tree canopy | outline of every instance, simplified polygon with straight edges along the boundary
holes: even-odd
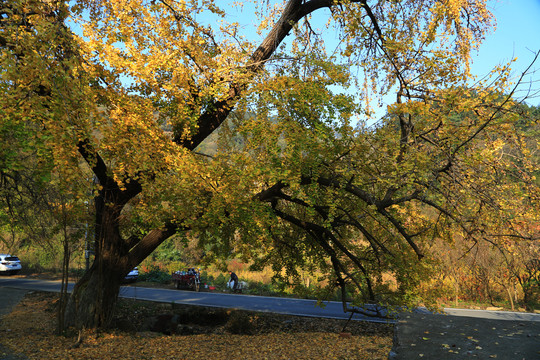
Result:
[[[58,1],[17,0],[2,4],[0,16],[2,136],[11,128],[26,128],[20,138],[50,155],[56,172],[66,181],[96,183],[92,193],[95,200],[96,258],[92,268],[76,286],[66,319],[80,326],[99,326],[107,324],[121,278],[166,239],[179,231],[191,230],[214,255],[241,256],[254,262],[254,266],[272,265],[278,275],[296,276],[298,269],[322,269],[343,290],[344,300],[352,294],[359,302],[415,303],[418,279],[428,274],[431,242],[457,234],[474,242],[517,236],[526,239],[534,238],[519,223],[538,220],[538,184],[535,178],[537,140],[527,140],[520,123],[529,119],[512,97],[507,66],[496,68],[489,78],[474,82],[469,71],[470,56],[494,25],[485,1],[367,1],[301,0],[235,3],[160,0]],[[376,101],[391,94],[394,100],[376,125],[369,126]],[[253,30],[230,15],[235,5],[239,14],[258,16],[260,41]],[[204,154],[202,142],[219,129],[217,149]],[[390,291],[388,276],[395,280],[397,288]]]

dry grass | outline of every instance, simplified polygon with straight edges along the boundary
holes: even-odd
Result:
[[[348,325],[347,330],[351,334],[344,337],[340,332],[345,322],[336,320],[311,319],[264,314],[246,313],[239,317],[250,322],[250,335],[231,334],[231,319],[236,318],[227,312],[230,318],[223,323],[215,323],[205,327],[193,326],[195,330],[193,335],[167,335],[141,330],[123,331],[116,329],[99,333],[87,331],[82,334],[82,342],[76,347],[77,337],[55,336],[55,295],[35,292],[27,295],[23,300],[0,324],[0,341],[6,351],[23,355],[31,359],[221,359],[386,359],[392,345],[392,329],[391,325],[355,322]],[[134,324],[143,317],[174,310],[142,302],[127,302],[120,305],[117,322]],[[201,309],[191,310],[184,308],[179,311],[204,311]]]

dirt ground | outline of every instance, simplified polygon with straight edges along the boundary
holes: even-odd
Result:
[[[56,299],[58,295],[38,292],[28,292],[16,306],[1,319],[0,326],[0,358],[12,360],[27,359],[214,359],[246,358],[253,359],[386,359],[392,346],[393,327],[389,325],[360,322],[351,322],[344,328],[346,321],[340,320],[318,319],[194,307],[174,306],[122,299],[110,330],[99,332],[85,331],[80,334],[72,332],[65,336],[55,335]],[[2,293],[13,291],[13,289],[1,288]]]

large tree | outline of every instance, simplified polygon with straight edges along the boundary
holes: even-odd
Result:
[[[2,116],[10,121],[34,124],[34,136],[55,155],[56,169],[66,179],[78,180],[81,156],[92,171],[95,183],[95,259],[91,268],[74,287],[65,320],[80,327],[105,326],[110,318],[123,276],[177,231],[190,229],[217,254],[234,252],[293,275],[300,268],[326,270],[337,284],[363,301],[409,301],[420,270],[424,241],[442,236],[452,223],[470,238],[485,225],[483,214],[504,210],[489,191],[506,191],[483,170],[494,165],[499,149],[490,137],[501,131],[513,138],[513,104],[506,85],[507,69],[500,69],[490,82],[470,83],[469,59],[493,21],[484,1],[371,1],[299,0],[246,4],[238,13],[259,17],[260,43],[253,30],[230,20],[229,9],[214,1],[137,0],[81,1],[77,2],[20,0],[2,3],[0,22]],[[394,104],[388,108],[388,115],[377,127],[367,128],[361,124],[373,114],[372,103],[394,93]],[[221,126],[217,152],[201,154],[200,145]],[[388,294],[383,275],[391,276],[398,283],[397,300]]]

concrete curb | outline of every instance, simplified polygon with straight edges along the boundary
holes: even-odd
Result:
[[[388,355],[388,360],[394,360],[398,358],[399,354],[398,355],[398,350],[401,345],[400,341],[399,332],[400,322],[398,321],[394,324],[393,345]]]

